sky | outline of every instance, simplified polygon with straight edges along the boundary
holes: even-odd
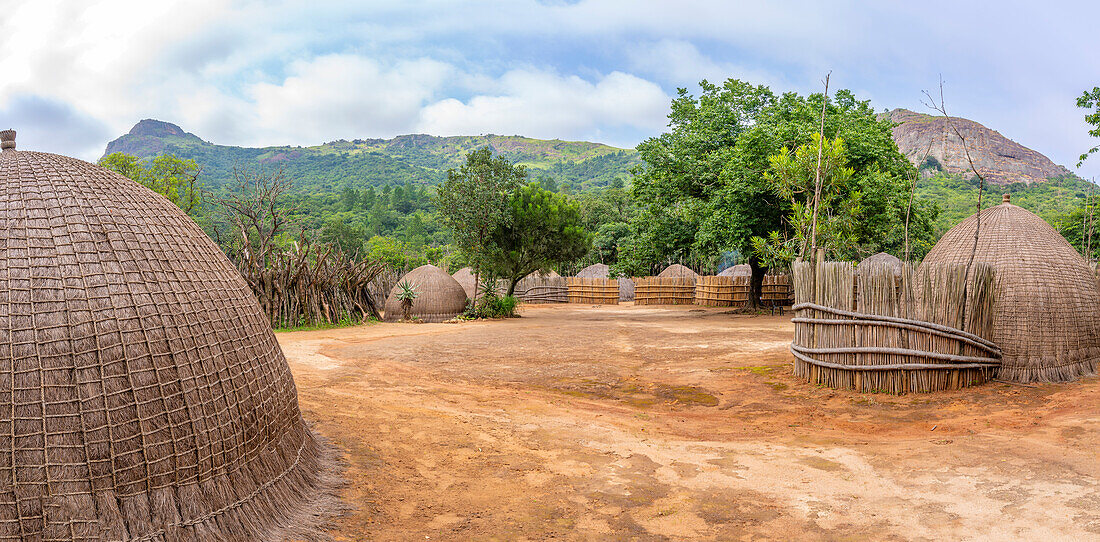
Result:
[[[848,88],[880,110],[902,107],[925,113],[922,90],[937,91],[942,76],[948,113],[980,122],[1086,177],[1100,177],[1100,155],[1076,169],[1077,155],[1100,142],[1090,136],[1075,98],[1100,83],[1100,2],[931,1],[903,2],[558,0],[382,1],[128,1],[0,0],[0,127],[17,129],[19,148],[56,152],[94,161],[108,143],[146,117],[172,122],[208,141],[232,146],[313,145],[338,139],[389,137],[410,133],[457,135],[493,134],[594,141],[627,148],[665,131],[670,101],[681,86],[696,94],[699,80],[719,82],[731,77],[769,86],[776,92],[820,92],[825,73],[831,73],[831,89]]]

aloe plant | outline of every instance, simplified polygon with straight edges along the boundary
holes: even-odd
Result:
[[[407,280],[406,280],[399,284],[400,290],[397,295],[397,299],[400,301],[403,313],[403,320],[407,321],[411,319],[410,314],[413,302],[418,296],[418,294],[412,284]]]

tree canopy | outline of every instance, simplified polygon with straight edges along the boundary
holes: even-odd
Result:
[[[135,156],[122,153],[114,153],[99,159],[98,165],[117,172],[164,196],[190,215],[195,215],[201,203],[202,186],[198,179],[202,169],[193,159],[182,159],[170,154],[158,156],[144,161]]]
[[[1094,137],[1100,138],[1100,87],[1095,87],[1090,91],[1086,91],[1077,100],[1077,106],[1090,111],[1085,117],[1086,123],[1093,127],[1088,134]],[[1100,144],[1089,149],[1079,157],[1078,168],[1092,154],[1100,151]]]

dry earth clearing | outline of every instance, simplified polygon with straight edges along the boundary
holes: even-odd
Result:
[[[1093,376],[1075,384],[1026,386],[996,383],[965,391],[899,397],[819,389],[793,378],[787,348],[793,330],[788,317],[733,315],[717,308],[600,306],[524,306],[522,318],[505,321],[415,325],[385,324],[279,335],[297,381],[304,416],[343,451],[348,468],[345,498],[352,509],[333,529],[337,540],[946,540],[1079,540],[1100,538],[1100,379]]]

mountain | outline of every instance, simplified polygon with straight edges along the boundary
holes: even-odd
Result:
[[[121,152],[144,158],[164,154],[193,159],[203,167],[204,180],[210,187],[220,187],[230,180],[235,166],[282,167],[298,189],[315,192],[407,183],[434,184],[443,180],[447,169],[464,164],[466,152],[487,146],[506,159],[528,167],[531,180],[545,174],[578,187],[604,185],[616,178],[628,179],[630,169],[639,162],[636,151],[596,143],[533,139],[524,137],[491,135],[442,137],[419,134],[397,136],[391,139],[370,139],[340,140],[309,147],[285,146],[254,148],[218,145],[204,140],[172,123],[146,118],[139,122],[126,134],[108,143],[104,155]]]
[[[1028,148],[977,122],[963,118],[951,117],[950,122],[966,140],[975,167],[989,183],[1002,186],[1020,182],[1028,184],[1074,176],[1069,170],[1054,163],[1041,153]],[[933,168],[951,175],[973,176],[961,142],[945,117],[923,114],[904,109],[896,109],[888,113],[890,121],[898,124],[893,130],[893,137],[901,152],[916,166],[922,169]]]

